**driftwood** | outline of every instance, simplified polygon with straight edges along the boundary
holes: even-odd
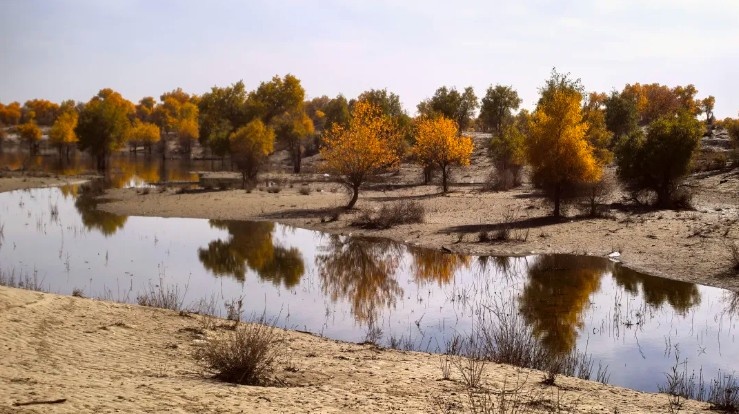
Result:
[[[66,402],[68,400],[65,398],[60,398],[62,399],[48,400],[36,400],[25,402],[17,402],[13,403],[13,406],[26,406],[30,405],[51,404],[58,404]]]

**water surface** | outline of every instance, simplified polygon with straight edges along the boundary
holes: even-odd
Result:
[[[574,349],[587,350],[598,364],[609,365],[610,383],[647,391],[655,391],[674,362],[675,347],[690,370],[703,368],[703,377],[714,378],[719,369],[728,373],[739,368],[739,348],[736,336],[736,297],[725,290],[643,275],[602,258],[570,256],[480,257],[449,254],[381,240],[334,236],[272,223],[149,217],[125,217],[96,210],[96,200],[81,194],[78,186],[0,193],[0,270],[18,275],[35,275],[49,291],[67,294],[80,288],[86,296],[135,301],[137,295],[149,287],[162,283],[180,285],[186,307],[211,297],[223,312],[223,303],[243,296],[246,316],[253,313],[279,317],[281,325],[337,339],[360,342],[369,337],[387,346],[392,342],[423,351],[442,352],[453,335],[469,333],[492,306],[514,310],[548,350],[555,354],[567,354]]]

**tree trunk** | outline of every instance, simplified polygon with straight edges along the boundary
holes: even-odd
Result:
[[[299,143],[291,152],[292,156],[293,172],[296,174],[300,173],[301,169],[301,149]]]
[[[442,167],[442,185],[443,193],[446,194],[448,190],[448,167]]]
[[[423,167],[423,175],[424,185],[428,185],[431,180],[433,172],[433,166],[428,165]]]
[[[359,187],[361,186],[358,184],[353,184],[352,186],[352,190],[353,192],[352,197],[349,203],[346,207],[347,210],[352,209],[356,203],[358,199]]]

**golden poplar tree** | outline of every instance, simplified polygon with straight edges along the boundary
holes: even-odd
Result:
[[[559,218],[561,201],[574,186],[581,183],[591,183],[599,180],[602,173],[602,166],[595,157],[592,145],[588,142],[587,135],[589,125],[584,119],[581,107],[581,85],[568,79],[566,75],[560,75],[555,72],[545,88],[530,121],[530,135],[527,141],[527,159],[533,170],[533,180],[536,185],[544,190],[554,203],[553,215]]]
[[[344,185],[352,191],[352,197],[346,208],[351,209],[357,201],[360,187],[366,180],[397,165],[400,160],[396,150],[403,137],[392,119],[382,113],[381,109],[365,101],[359,101],[354,106],[351,119],[347,128],[338,123],[334,123],[324,138],[324,147],[319,151],[324,161],[323,170],[330,174],[334,174],[339,177]]]
[[[455,121],[444,117],[422,118],[417,123],[416,142],[412,151],[419,162],[425,167],[434,166],[442,170],[442,187],[445,194],[448,190],[448,176],[452,166],[465,166],[469,165],[473,147],[472,138],[460,135]]]
[[[135,145],[142,145],[146,148],[147,152],[151,153],[152,145],[160,141],[161,135],[159,127],[155,124],[146,122],[142,122],[136,119],[128,133],[128,139],[129,143],[133,143]]]
[[[32,120],[28,122],[20,125],[16,127],[18,134],[22,140],[28,142],[29,146],[29,150],[32,155],[36,154],[40,141],[42,137],[42,131],[35,122]]]
[[[67,111],[60,114],[52,126],[49,132],[49,136],[50,142],[58,148],[59,154],[61,157],[63,150],[66,150],[66,156],[69,157],[69,151],[72,145],[76,143],[78,140],[75,130],[78,122],[78,113],[73,110],[71,111]]]
[[[275,135],[274,131],[268,127],[259,119],[255,119],[246,125],[233,132],[229,137],[229,146],[232,158],[242,173],[243,183],[245,187],[248,180],[252,180],[256,178],[259,169],[266,158],[274,149]]]

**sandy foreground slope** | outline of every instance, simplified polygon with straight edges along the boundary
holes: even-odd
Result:
[[[379,349],[373,346],[344,343],[290,331],[283,333],[289,359],[279,366],[275,375],[285,383],[280,387],[233,386],[208,379],[191,354],[209,337],[225,333],[224,328],[207,330],[198,315],[183,316],[170,311],[0,287],[0,412],[469,412],[468,393],[458,371],[452,368],[452,381],[443,381],[439,355]],[[609,219],[577,219],[553,222],[545,218],[549,210],[526,188],[498,193],[459,188],[444,197],[432,186],[419,186],[394,190],[362,192],[357,211],[373,210],[385,202],[411,198],[426,207],[426,222],[379,231],[359,230],[351,226],[358,212],[340,214],[338,220],[326,222],[347,197],[331,183],[310,183],[311,191],[308,195],[299,194],[300,182],[277,193],[233,191],[176,194],[174,190],[144,194],[134,189],[109,191],[104,209],[122,214],[135,215],[271,220],[335,233],[365,233],[425,246],[479,254],[563,252],[603,255],[618,249],[627,264],[650,273],[738,290],[738,278],[725,276],[731,262],[726,244],[738,240],[736,176],[717,175],[701,181],[696,201],[696,212],[655,211],[637,214],[614,211]],[[501,390],[523,384],[515,396],[531,403],[526,410],[595,413],[637,413],[668,412],[668,396],[644,393],[571,378],[558,377],[556,388],[540,385],[543,373],[488,363],[483,383],[493,402],[499,403]],[[476,238],[480,230],[494,230],[507,215],[527,236],[525,241],[480,244]],[[66,183],[62,178],[0,178],[0,191]],[[680,412],[704,412],[708,405],[689,401]],[[19,403],[45,402],[64,399],[61,403],[14,406]]]
[[[230,322],[220,321],[221,327],[207,330],[199,315],[181,315],[173,311],[0,287],[0,413],[55,412],[62,413],[117,412],[267,413],[346,412],[370,413],[389,412],[468,412],[468,392],[457,370],[452,367],[451,380],[442,380],[439,355],[379,349],[373,346],[344,343],[293,331],[282,331],[286,357],[274,373],[284,384],[278,387],[235,386],[215,381],[206,376],[192,354],[209,337],[223,334]],[[498,402],[504,385],[509,390],[519,383],[520,390],[506,397],[530,402],[526,412],[548,412],[558,406],[561,412],[604,413],[650,413],[669,412],[667,395],[641,393],[630,390],[572,378],[558,377],[556,386],[540,385],[543,373],[490,363],[484,369],[483,386],[494,402]],[[689,400],[680,412],[703,412],[708,405]],[[44,402],[64,400],[53,405]]]

